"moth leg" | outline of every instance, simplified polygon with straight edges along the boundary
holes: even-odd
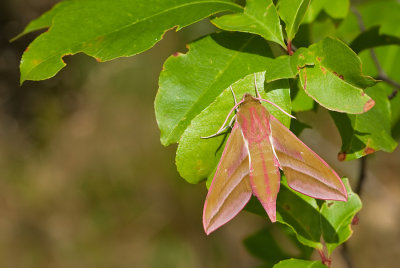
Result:
[[[230,89],[232,93],[234,100],[235,104],[234,106],[229,113],[221,127],[215,134],[209,136],[203,137],[199,137],[202,139],[206,139],[218,136],[219,135],[225,130],[228,128],[232,128],[236,118],[236,114],[234,115],[228,125],[225,126],[226,123],[229,117],[235,109],[236,112],[238,112],[238,108],[241,103],[243,103],[243,101],[237,102],[236,96],[233,90],[232,86],[230,86]]]
[[[209,136],[203,137],[199,137],[202,139],[206,139],[215,137],[219,135],[224,131],[229,128],[232,128],[236,118],[236,115],[234,115],[228,125],[224,126],[221,127],[216,133]]]

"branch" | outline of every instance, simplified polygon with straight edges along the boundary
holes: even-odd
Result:
[[[367,156],[363,156],[365,157],[360,158],[359,176],[358,178],[356,187],[354,192],[358,194],[359,195],[361,195],[362,190],[364,182],[365,182],[367,165]]]
[[[347,245],[347,243],[344,243],[342,246],[341,250],[341,254],[343,258],[343,259],[347,265],[348,268],[353,268],[354,266],[350,255],[349,252]]]

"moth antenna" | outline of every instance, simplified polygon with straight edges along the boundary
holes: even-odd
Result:
[[[218,131],[214,134],[206,137],[199,137],[202,138],[208,138],[213,137],[218,135],[224,130],[231,125],[233,121],[236,117],[236,115],[232,117],[232,118],[228,126],[225,126],[229,118],[233,111],[237,109],[237,107],[243,103],[245,101],[243,100],[242,100],[239,102],[231,109],[222,125]]]
[[[231,120],[229,124],[226,126],[217,131],[217,133],[211,135],[206,137],[199,137],[202,139],[206,139],[215,137],[219,135],[228,128],[232,128],[232,125],[235,119],[236,119],[236,115],[234,115]]]
[[[257,98],[260,99],[261,99],[261,96],[258,90],[256,77],[256,73],[254,73],[254,84],[256,92]]]
[[[294,119],[298,119],[292,115],[288,113],[279,106],[276,104],[268,100],[260,98],[257,98],[257,100],[266,102],[276,107],[277,108],[286,115]]]
[[[235,104],[236,106],[237,102],[236,96],[233,90],[232,86],[230,86],[230,89],[234,99]]]

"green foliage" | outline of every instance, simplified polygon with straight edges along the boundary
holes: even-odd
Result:
[[[214,134],[220,128],[222,123],[234,105],[234,101],[230,89],[227,88],[206,108],[197,115],[191,122],[183,134],[179,142],[176,157],[176,163],[180,175],[190,183],[197,183],[207,178],[213,171],[221,155],[226,139],[227,133],[211,139],[200,139],[200,137],[205,137]],[[285,81],[280,81],[268,84],[264,84],[264,73],[257,73],[257,83],[261,96],[270,100],[277,104],[288,112],[291,110],[291,104],[289,86]],[[254,92],[254,76],[251,74],[240,80],[232,85],[233,90],[239,98],[245,93],[250,92]],[[270,104],[263,104],[269,109],[272,114],[288,127],[290,122],[289,118]]]
[[[149,49],[160,40],[166,31],[174,28],[178,30],[212,15],[211,22],[221,31],[203,37],[191,43],[186,54],[177,53],[166,60],[159,79],[159,89],[155,102],[155,110],[163,146],[177,143],[176,164],[180,174],[187,182],[196,183],[208,179],[209,185],[230,130],[212,139],[200,139],[216,133],[234,105],[230,85],[239,99],[246,93],[254,93],[254,73],[262,97],[274,102],[288,112],[314,111],[319,105],[329,110],[342,139],[342,146],[339,156],[340,160],[356,159],[379,150],[391,152],[397,147],[396,139],[400,138],[400,94],[394,94],[399,90],[400,76],[397,64],[400,59],[399,2],[394,0],[378,1],[350,8],[350,0],[247,0],[244,7],[231,0],[175,0],[171,1],[117,0],[112,2],[105,0],[65,0],[29,24],[21,34],[16,37],[41,29],[48,29],[32,42],[22,56],[20,81],[48,79],[65,67],[62,57],[82,52],[101,61],[134,55]],[[331,201],[321,202],[291,190],[283,179],[277,202],[277,219],[289,239],[296,237],[300,259],[309,259],[309,246],[330,255],[335,248],[350,238],[352,219],[361,208],[361,200],[351,191],[348,180],[344,179],[350,197],[347,202]],[[277,262],[292,255],[285,251],[268,228],[245,240],[245,245],[251,253],[264,261],[270,267]],[[277,118],[297,134],[307,126],[297,121],[291,124],[290,118],[269,104],[263,104]],[[326,267],[320,262],[291,259],[279,262],[273,267]],[[266,216],[260,204],[252,200],[246,209]],[[296,52],[289,56],[291,43]],[[269,253],[265,248],[273,248]]]
[[[95,58],[99,61],[107,61],[118,57],[131,56],[144,51],[150,48],[161,39],[163,34],[168,30],[174,27],[178,30],[210,15],[225,10],[240,11],[241,8],[229,0],[218,0],[214,1],[204,0],[177,0],[171,1],[153,0],[149,1],[133,0],[118,0],[111,3],[107,0],[87,0],[85,1],[66,1],[29,25],[25,32],[45,27],[49,27],[48,31],[42,34],[29,45],[21,60],[21,83],[26,80],[42,80],[53,76],[66,65],[62,59],[65,55],[71,55],[82,52]]]
[[[304,68],[300,70],[300,77],[301,83],[305,91],[313,98],[323,106],[331,110],[350,113],[362,113],[370,108],[371,98],[364,93],[362,89],[376,84],[372,78],[361,75],[361,63],[356,54],[343,43],[336,39],[330,38],[326,38],[309,48],[309,50],[314,60],[314,66]]]
[[[155,102],[155,107],[157,119],[161,132],[161,142],[165,145],[178,142],[181,136],[194,117],[212,103],[219,94],[231,84],[249,74],[265,70],[267,64],[273,60],[271,49],[266,41],[257,36],[239,33],[222,33],[208,36],[190,44],[188,53],[170,57],[164,64],[164,68],[160,75],[159,83],[160,87]],[[223,123],[214,120],[218,124]]]
[[[289,41],[293,40],[297,32],[306,12],[311,0],[279,0],[278,5],[277,4],[279,14],[281,18],[284,22],[286,26],[286,31],[287,37]]]
[[[288,259],[290,260],[286,260],[282,261],[274,266],[274,268],[290,268],[294,267],[299,268],[323,268],[327,266],[323,265],[320,261],[310,261],[295,259]]]
[[[362,207],[361,202],[357,194],[353,193],[350,187],[347,179],[343,179],[348,193],[348,202],[336,201],[325,201],[321,204],[314,199],[292,190],[288,187],[286,182],[283,178],[277,201],[277,221],[291,228],[300,242],[306,246],[320,250],[327,249],[329,255],[339,245],[348,240],[352,233],[351,226],[352,220],[356,214]],[[255,200],[251,200],[246,209],[254,213],[268,217],[259,203]]]
[[[331,112],[333,118],[342,138],[342,144],[341,153],[339,154],[340,160],[349,160],[358,158],[374,152],[378,150],[382,150],[387,152],[391,152],[395,149],[397,144],[391,135],[391,113],[389,99],[386,97],[390,94],[378,85],[367,89],[366,91],[375,101],[375,106],[367,112],[359,115],[348,115],[339,113]]]
[[[286,48],[283,37],[282,30],[276,8],[271,0],[249,0],[245,8],[243,13],[237,14],[226,15],[212,20],[212,23],[221,29],[231,31],[238,31],[258,34],[267,40],[273,41]]]
[[[303,259],[309,259],[313,251],[312,248],[305,246],[298,241],[294,232],[289,228],[283,225],[275,225],[264,228],[250,236],[249,236],[243,241],[245,246],[249,252],[251,254],[263,262],[263,267],[270,267],[282,260],[287,259],[294,255],[291,253],[287,250],[288,245],[296,252],[295,257]],[[283,238],[289,238],[287,239],[281,239]]]

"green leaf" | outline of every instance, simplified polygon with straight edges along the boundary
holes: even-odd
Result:
[[[347,17],[350,5],[350,1],[348,0],[336,0],[332,1],[326,0],[311,0],[311,2],[303,20],[302,23],[310,23],[314,21],[323,9],[331,18],[338,19],[342,19]]]
[[[307,49],[303,48],[299,48],[292,56],[285,55],[278,57],[271,61],[269,63],[266,69],[266,76],[265,78],[267,82],[279,80],[279,79],[294,78],[298,75],[299,69],[308,66],[314,65],[314,59],[310,55]]]
[[[297,241],[295,234],[289,227],[282,225],[269,225],[268,227],[260,230],[252,235],[247,237],[243,242],[248,252],[255,257],[265,262],[264,267],[272,267],[272,265],[282,260],[287,259],[294,255],[299,258],[305,259],[309,259],[314,250],[312,248],[305,246]],[[292,250],[288,250],[289,247]]]
[[[323,39],[330,36],[334,36],[337,29],[337,23],[330,18],[329,16],[324,13],[318,17],[318,19],[313,22],[313,24],[309,26],[310,30],[310,36],[311,42],[309,43],[314,43],[318,42]]]
[[[372,78],[363,75],[361,69],[361,62],[357,55],[346,45],[337,39],[331,38],[326,38],[309,47],[309,53],[313,54],[315,66],[310,66],[300,69],[300,77],[302,86],[306,93],[321,105],[330,110],[355,114],[366,112],[374,105],[373,100],[362,91],[365,88],[373,85],[377,82]]]
[[[398,26],[399,22],[400,10],[400,2],[393,0],[380,0],[382,1],[372,2],[367,4],[361,7],[360,10],[364,24],[367,29],[374,26],[380,26],[380,34],[384,34],[394,36],[400,39],[400,29]]]
[[[311,2],[303,20],[302,23],[310,23],[314,21],[318,15],[322,10],[325,4],[328,0],[311,0]]]
[[[357,8],[358,12],[360,13],[363,25],[365,27],[365,31],[361,32],[359,22],[357,16],[352,12],[348,14],[348,15],[340,25],[335,34],[334,35],[347,43],[351,43],[350,47],[357,53],[367,48],[389,44],[397,44],[400,37],[400,31],[397,25],[398,18],[400,15],[400,3],[393,0],[383,0],[381,1],[370,2]]]
[[[271,227],[265,228],[246,238],[243,242],[248,252],[254,256],[262,260],[268,264],[273,264],[285,259],[290,258],[290,255],[282,247],[281,249],[280,241],[278,241],[274,235]]]
[[[314,105],[314,100],[307,95],[301,86],[300,79],[291,80],[290,86],[291,90],[292,107],[292,111],[296,112],[300,112],[304,111],[313,110],[315,106]]]
[[[388,35],[383,34],[383,35],[379,33],[379,26],[375,26],[365,31],[360,34],[351,42],[350,46],[354,52],[358,54],[362,51],[366,49],[372,48],[380,46],[392,45],[393,44],[400,45],[400,38],[395,37]]]
[[[377,47],[373,49],[379,62],[381,67],[388,77],[394,80],[398,83],[400,83],[400,73],[398,67],[398,63],[400,60],[400,46],[390,45],[391,46]],[[363,68],[368,75],[375,77],[379,75],[376,65],[372,59],[371,55],[369,51],[362,51],[359,56],[362,61]],[[384,80],[380,84],[381,86],[384,82],[392,88],[392,85],[387,84]]]
[[[280,262],[272,267],[275,268],[295,268],[293,267],[300,268],[324,268],[328,267],[324,265],[319,261],[313,261],[294,259],[289,259]]]
[[[161,141],[163,145],[167,145],[178,142],[182,134],[195,116],[212,103],[219,94],[231,84],[249,74],[265,70],[272,59],[272,53],[266,41],[260,37],[248,34],[224,32],[205,37],[189,45],[189,52],[183,55],[171,56],[165,63],[159,79],[159,90],[155,102],[156,117],[161,133]]]
[[[347,44],[349,44],[361,33],[360,28],[357,17],[353,12],[350,12],[347,17],[343,20],[337,29],[334,35],[336,37],[343,41]]]
[[[323,205],[320,207],[315,199],[294,191],[289,188],[287,184],[284,176],[282,176],[281,186],[277,201],[277,221],[290,227],[296,234],[297,240],[307,246],[322,250],[324,249],[324,243],[326,244],[329,253],[337,246],[348,240],[352,233],[350,228],[351,222],[356,213],[361,209],[361,202],[357,195],[352,192],[347,179],[343,180],[348,192],[348,202],[336,201],[323,201]],[[252,199],[246,207],[246,210],[267,217],[265,212],[257,200]],[[338,214],[335,214],[334,208],[338,208]],[[326,242],[321,243],[321,237]]]
[[[391,152],[396,148],[397,144],[391,135],[391,111],[387,92],[378,85],[365,90],[375,101],[375,106],[366,113],[358,115],[349,115],[331,112],[331,116],[332,116],[338,129],[342,139],[342,147],[338,157],[341,160],[350,160],[358,158],[374,152],[378,150],[382,150],[387,152]]]
[[[185,131],[180,140],[176,156],[176,164],[180,175],[190,183],[197,183],[209,177],[214,170],[219,160],[227,138],[227,134],[208,139],[199,138],[215,134],[234,105],[231,91],[228,87],[213,102],[194,118],[189,126]],[[264,73],[257,73],[257,84],[262,97],[272,101],[288,112],[290,112],[290,96],[288,83],[284,81],[280,81],[264,86]],[[237,97],[240,98],[246,93],[254,93],[254,76],[251,74],[233,84],[232,87]],[[291,120],[276,108],[267,103],[265,105],[271,113],[287,126]]]
[[[336,247],[345,242],[349,239],[353,232],[351,228],[352,222],[357,212],[361,211],[362,204],[360,199],[357,194],[353,193],[351,190],[348,180],[345,180],[345,185],[348,192],[348,202],[332,201],[325,201],[320,209],[321,214],[323,218],[327,219],[327,221],[321,221],[321,225],[323,237],[329,256]]]
[[[279,0],[278,5],[277,3],[278,12],[281,18],[285,23],[287,36],[289,41],[293,40],[297,32],[306,12],[308,7],[310,3],[310,0]]]
[[[357,55],[346,45],[337,39],[328,37],[313,45],[308,48],[300,48],[291,56],[284,55],[277,58],[269,63],[266,74],[266,81],[272,81],[285,78],[295,78],[298,73],[300,73],[301,86],[308,95],[320,104],[330,110],[350,113],[355,114],[364,112],[371,108],[374,103],[372,99],[364,93],[363,89],[367,87],[373,86],[376,82],[373,78],[363,75],[361,69],[361,62]]]
[[[44,13],[44,14],[30,22],[25,28],[22,33],[21,33],[12,39],[11,38],[11,42],[29,33],[42,29],[49,28],[52,24],[53,18],[56,16],[59,11],[64,9],[73,2],[69,1],[63,1],[58,3],[52,8],[52,9]]]
[[[273,0],[248,0],[243,13],[227,15],[211,20],[214,25],[224,30],[247,32],[261,35],[261,36],[267,40],[273,41],[279,44],[283,47],[286,48],[283,38],[282,30],[276,8],[272,1]]]
[[[23,55],[20,66],[21,74],[21,83],[26,80],[40,80],[52,77],[66,65],[62,59],[65,55],[71,55],[82,52],[95,58],[99,61],[105,61],[124,56],[131,56],[144,51],[150,48],[161,39],[163,34],[168,30],[174,27],[178,30],[213,14],[224,10],[239,11],[243,9],[232,1],[234,0],[176,0],[172,1],[152,0],[144,2],[140,0],[116,0],[111,5],[109,0],[88,0],[84,1],[69,1],[65,4],[61,4],[47,14],[45,18],[39,18],[34,26],[29,26],[24,32],[30,31],[39,27],[48,26],[51,20],[51,25],[48,31],[42,34],[33,41]]]
[[[350,5],[350,1],[348,0],[335,0],[333,1],[327,1],[324,6],[324,9],[327,14],[333,18],[337,19],[341,19],[346,17],[348,13]]]
[[[398,66],[397,64],[400,60],[400,46],[389,45],[391,46],[379,47],[374,48],[375,54],[379,62],[381,67],[386,74],[390,78],[400,84],[400,72],[398,72]],[[391,118],[392,136],[396,141],[400,136],[400,93],[390,99],[391,113]],[[376,65],[372,59],[369,51],[364,51],[359,55],[363,63],[363,67],[368,74],[374,76],[378,76],[378,71]],[[392,85],[383,81],[378,85],[386,92],[387,96],[393,95],[393,90],[395,89]]]

